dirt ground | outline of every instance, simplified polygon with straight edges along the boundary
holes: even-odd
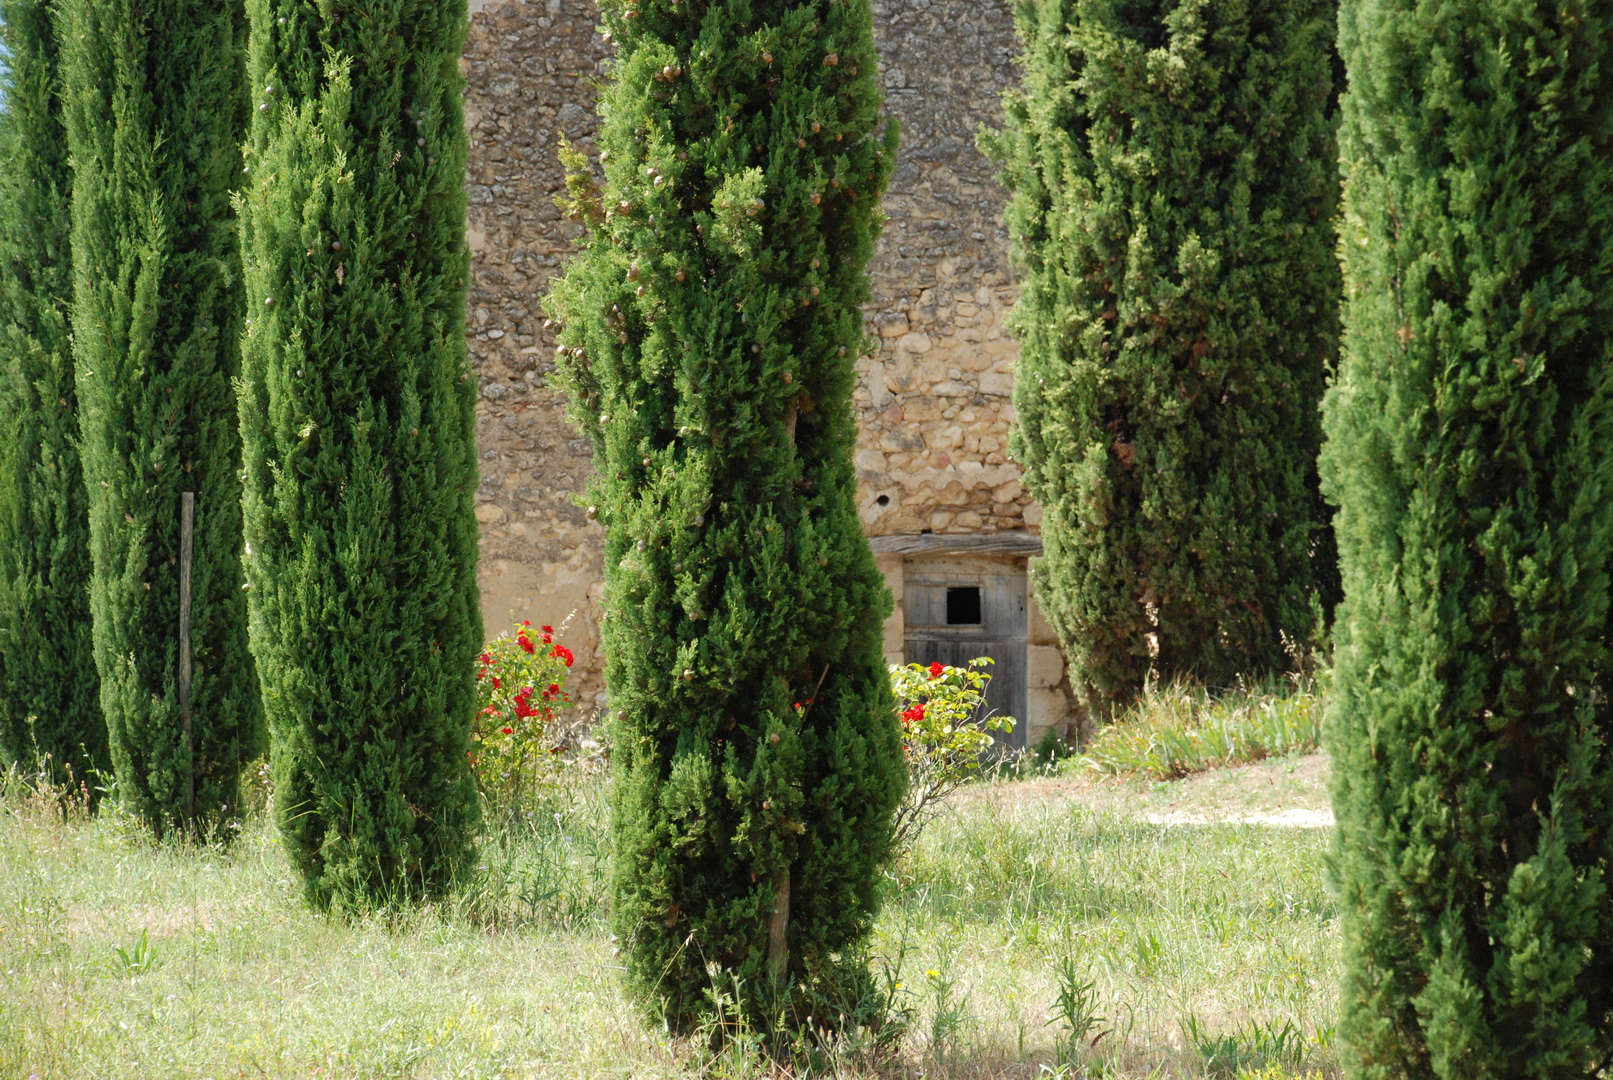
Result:
[[[1161,824],[1245,823],[1325,828],[1333,825],[1328,789],[1329,766],[1325,753],[1270,759],[1249,765],[1213,770],[1174,782],[1132,778],[1083,777],[1034,780],[972,786],[954,796],[960,804],[978,801],[1004,803],[1069,801],[1089,808],[1123,813]]]

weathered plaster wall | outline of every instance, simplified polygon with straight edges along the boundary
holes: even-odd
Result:
[[[860,364],[859,507],[870,535],[1034,530],[1041,520],[1006,456],[1015,347],[1001,326],[1015,294],[1000,213],[1005,197],[974,142],[978,128],[997,119],[1000,95],[1015,79],[1011,0],[874,0],[888,108],[903,124],[903,146],[886,208],[891,220],[871,270],[876,295],[868,316],[880,349]],[[482,383],[478,414],[482,469],[477,511],[482,524],[482,587],[488,630],[496,633],[511,617],[552,623],[576,612],[564,638],[578,655],[576,687],[585,703],[602,701],[597,656],[602,534],[575,503],[591,472],[588,445],[572,431],[549,381],[555,344],[542,328],[541,300],[580,232],[553,204],[564,183],[556,153],[562,132],[590,154],[595,123],[593,86],[605,57],[592,0],[474,0],[465,57],[467,126],[471,137],[469,235],[474,258],[469,343]],[[1033,602],[1030,645],[1032,736],[1066,723],[1062,660]],[[880,559],[900,601],[900,560]],[[886,641],[899,656],[902,626],[899,607]]]

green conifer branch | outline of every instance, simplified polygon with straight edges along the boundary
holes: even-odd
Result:
[[[875,912],[879,868],[891,848],[891,816],[905,781],[899,733],[881,653],[882,623],[891,605],[855,512],[854,360],[869,348],[860,305],[870,296],[865,268],[883,220],[879,204],[894,162],[895,131],[879,135],[879,94],[868,0],[730,3],[634,0],[605,4],[603,20],[619,54],[601,103],[603,179],[582,179],[585,163],[569,163],[581,191],[602,190],[602,214],[588,215],[585,248],[555,285],[549,308],[562,325],[560,366],[576,423],[594,441],[599,477],[590,498],[606,530],[604,647],[616,740],[614,915],[634,993],[680,1032],[696,1028],[724,994],[757,1030],[845,1013],[856,1023],[869,975],[857,957]]]
[[[466,357],[465,135],[457,64],[467,23],[466,0],[376,0],[359,7],[276,0],[249,0],[251,113],[246,178],[238,204],[247,283],[240,404],[253,642],[272,734],[279,827],[313,902],[355,910],[441,894],[470,859],[478,809],[467,761],[481,623],[476,578],[474,378]]]
[[[64,112],[72,163],[73,337],[93,571],[90,592],[95,657],[117,786],[127,805],[158,834],[187,825],[194,804],[196,833],[212,834],[238,813],[241,766],[261,751],[261,709],[247,644],[245,599],[241,590],[240,448],[231,382],[237,371],[241,292],[228,192],[240,174],[242,17],[238,5],[218,0],[179,0],[159,6],[127,0],[62,0],[57,31],[63,46]],[[178,702],[181,492],[197,493],[193,581],[192,741],[187,746]]]

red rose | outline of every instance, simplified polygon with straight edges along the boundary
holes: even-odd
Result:
[[[551,695],[558,695],[560,692],[560,688],[559,684],[551,683],[548,689],[548,693]]]
[[[545,634],[551,634],[554,632],[552,626],[545,625],[540,627],[540,631]]]
[[[501,681],[498,677],[494,677],[492,681],[493,688],[497,690],[501,689]]]
[[[924,703],[919,703],[906,710],[901,714],[904,724],[911,724],[923,720],[926,707]]]
[[[939,678],[944,674],[945,666],[938,662],[933,662],[928,669],[929,675],[931,679]]]
[[[494,660],[491,654],[483,652],[480,657],[481,663],[485,666],[493,664]]]
[[[531,654],[535,653],[535,646],[524,634],[520,634],[517,639],[520,646],[526,653]]]
[[[567,668],[572,667],[574,660],[574,655],[572,651],[561,645],[554,645],[551,655],[561,658]]]
[[[524,620],[522,624],[524,626],[530,626],[531,624],[529,620]]]
[[[513,734],[513,728],[509,727],[503,727],[501,730],[503,734],[508,735]]]

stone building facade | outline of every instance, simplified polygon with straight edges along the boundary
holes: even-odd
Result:
[[[890,220],[871,271],[875,295],[867,316],[879,350],[859,363],[859,499],[862,519],[898,604],[885,638],[890,661],[996,657],[993,704],[1022,718],[1015,742],[1033,746],[1045,733],[1076,736],[1062,657],[1027,588],[1026,562],[1039,551],[1040,510],[1025,493],[1007,447],[1016,346],[1002,326],[1015,294],[1001,214],[1005,197],[975,144],[977,129],[1000,116],[1000,95],[1016,78],[1011,0],[873,0],[888,109],[902,124],[902,150],[886,205]],[[573,613],[563,637],[578,655],[575,688],[586,705],[604,703],[597,660],[602,534],[576,503],[591,474],[589,445],[568,426],[563,403],[548,384],[556,343],[542,330],[541,299],[581,233],[553,202],[564,185],[556,151],[562,134],[591,154],[595,89],[607,57],[592,0],[471,0],[471,26],[462,67],[467,78],[466,121],[471,139],[469,237],[474,259],[468,343],[481,380],[478,420],[483,473],[476,506],[482,529],[481,583],[489,632],[496,632],[513,618],[554,623]]]

